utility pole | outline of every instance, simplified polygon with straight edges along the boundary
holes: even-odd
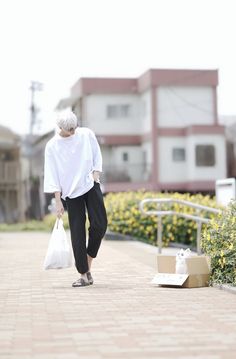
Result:
[[[30,198],[30,204],[28,209],[29,211],[28,215],[31,218],[37,219],[40,211],[41,214],[41,205],[39,197],[40,187],[40,178],[38,174],[36,168],[36,174],[33,170],[34,150],[34,135],[33,137],[34,128],[38,121],[38,113],[40,110],[35,103],[35,95],[37,91],[43,91],[43,86],[41,82],[35,81],[31,81],[30,89],[31,93],[30,115],[29,136],[28,135],[29,141],[28,143],[29,147],[29,176]]]
[[[35,104],[35,95],[36,91],[42,91],[43,89],[43,84],[37,81],[31,81],[30,92],[31,90],[31,97],[30,116],[30,127],[29,132],[31,136],[33,133],[34,127],[37,122],[37,115],[39,111],[39,109]]]

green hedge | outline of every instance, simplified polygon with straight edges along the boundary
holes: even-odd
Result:
[[[202,235],[201,245],[203,250],[206,254],[210,256],[211,260],[211,266],[212,270],[211,277],[211,283],[223,284],[225,283],[236,286],[236,201],[232,201],[230,205],[218,216],[209,223],[206,227]]]
[[[43,221],[33,220],[27,221],[22,223],[8,224],[2,223],[4,224],[0,224],[0,232],[4,232],[29,231],[51,231],[55,223],[56,219],[56,218],[55,214],[49,214],[44,217]],[[66,211],[63,215],[62,219],[63,219],[64,228],[67,229],[69,228],[68,221],[68,216]]]
[[[110,230],[116,232],[135,237],[152,244],[156,243],[157,231],[157,219],[156,215],[146,216],[140,213],[139,206],[140,201],[146,198],[170,198],[189,201],[211,207],[217,208],[215,199],[211,199],[210,196],[204,196],[200,194],[192,195],[188,193],[184,194],[174,193],[163,193],[138,191],[139,192],[131,192],[111,193],[106,195],[105,201],[108,217],[108,225]],[[196,247],[196,235],[197,227],[196,222],[179,217],[175,216],[166,216],[162,218],[163,230],[163,245],[166,246],[172,241],[188,245],[191,247]],[[182,212],[190,214],[194,214],[194,209],[178,204],[174,204],[170,206],[162,205],[162,209],[171,209],[178,212]],[[146,206],[147,209],[157,209],[156,204]],[[214,214],[204,213],[213,219]]]

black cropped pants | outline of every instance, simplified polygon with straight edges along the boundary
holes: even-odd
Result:
[[[87,254],[93,258],[97,256],[101,241],[105,234],[107,227],[107,217],[102,194],[99,183],[94,182],[94,186],[89,191],[83,195],[72,199],[68,197],[66,199],[71,237],[73,251],[75,260],[75,264],[78,272],[82,274],[86,273],[89,269],[88,267]],[[88,244],[86,241],[86,208],[89,220],[88,239]]]

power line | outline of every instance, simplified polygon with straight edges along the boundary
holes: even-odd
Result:
[[[173,88],[168,87],[167,89],[170,93],[171,92],[177,97],[182,100],[182,102],[186,103],[189,107],[192,107],[200,111],[205,113],[210,114],[211,114],[212,116],[213,112],[203,108],[199,106],[199,105],[188,100],[179,94],[177,93],[176,92]]]

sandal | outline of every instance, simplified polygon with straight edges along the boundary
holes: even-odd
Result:
[[[86,281],[82,278],[80,278],[76,281],[73,283],[72,284],[73,287],[77,287],[88,286],[93,284],[93,279],[91,273],[92,272],[88,272],[86,273],[88,281]]]
[[[93,278],[90,271],[88,273],[87,271],[87,276],[89,284],[92,285],[94,281],[93,282]]]
[[[80,287],[89,286],[90,284],[90,283],[86,281],[82,278],[79,278],[78,280],[72,283],[72,287]]]

